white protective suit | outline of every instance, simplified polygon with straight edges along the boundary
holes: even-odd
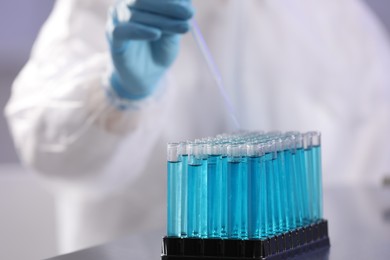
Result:
[[[112,67],[105,31],[108,7],[115,1],[105,0],[59,0],[35,43],[30,59],[15,81],[11,97],[6,112],[17,149],[24,163],[36,171],[56,193],[61,252],[66,252],[106,241],[133,231],[165,226],[166,142],[213,135],[234,129],[212,77],[191,35],[187,34],[183,39],[179,56],[156,93],[147,99],[136,102],[126,111],[117,110],[105,93],[108,86],[108,73]],[[381,25],[364,3],[356,0],[211,0],[193,0],[197,19],[219,67],[228,92],[238,112],[238,117],[242,128],[252,130],[320,130],[323,135],[323,177],[325,185],[332,183],[379,183],[382,175],[389,170],[390,142],[387,136],[390,132],[390,56],[388,40]]]

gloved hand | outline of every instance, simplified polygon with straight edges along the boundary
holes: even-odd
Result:
[[[108,36],[112,58],[115,69],[110,78],[111,84],[117,95],[122,98],[134,100],[143,98],[153,93],[164,74],[173,62],[177,56],[179,48],[180,34],[186,33],[189,29],[189,20],[193,15],[193,9],[191,4],[191,0],[138,0],[128,4],[123,2],[118,4],[111,12],[111,30],[109,27]]]

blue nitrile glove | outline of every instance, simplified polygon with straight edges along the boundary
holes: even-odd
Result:
[[[113,63],[115,69],[110,78],[111,85],[118,96],[122,98],[134,100],[143,98],[153,93],[164,74],[178,55],[180,34],[186,33],[189,29],[189,21],[193,15],[193,9],[191,4],[191,0],[137,0],[128,5],[124,2],[118,3],[116,7],[111,11],[111,29],[109,28],[108,35]]]

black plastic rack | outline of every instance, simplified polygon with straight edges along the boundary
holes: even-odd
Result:
[[[330,243],[328,233],[328,224],[326,219],[319,222],[291,231],[262,240],[219,239],[183,238],[164,237],[162,247],[162,260],[184,260],[191,259],[214,260],[218,259],[253,260],[273,260],[284,259],[317,249],[329,247]]]

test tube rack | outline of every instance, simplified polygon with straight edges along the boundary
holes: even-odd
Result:
[[[174,260],[197,259],[209,260],[222,259],[259,260],[270,259],[275,260],[280,259],[284,259],[305,253],[314,250],[330,246],[328,234],[328,228],[326,219],[317,223],[265,239],[257,240],[251,239],[247,240],[231,239],[205,239],[163,237],[162,256],[162,260]]]
[[[232,134],[224,134],[211,138],[205,138],[185,142],[168,144],[168,201],[167,236],[163,238],[162,253],[162,260],[193,259],[282,259],[316,249],[330,246],[327,222],[322,216],[321,135],[317,132],[302,133],[296,132],[255,132],[242,131]]]

